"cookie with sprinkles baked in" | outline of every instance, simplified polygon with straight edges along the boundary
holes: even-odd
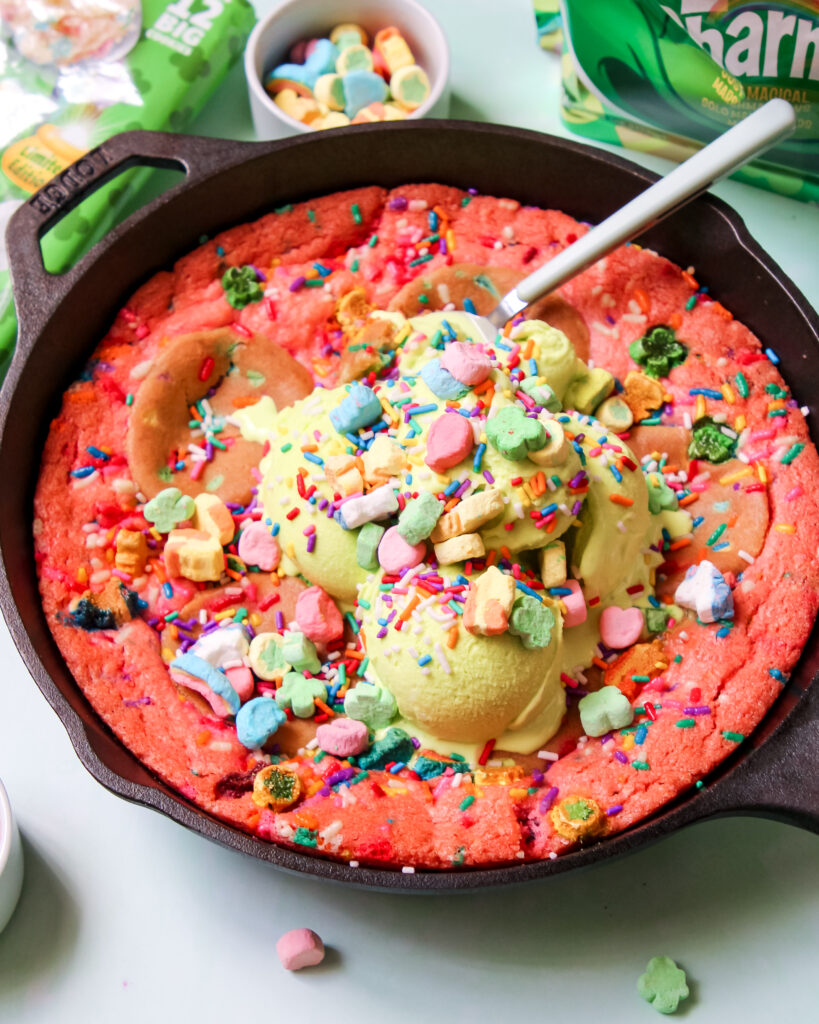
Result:
[[[438,185],[410,185],[396,190],[362,189],[280,209],[209,241],[139,289],[121,312],[51,426],[36,496],[34,528],[43,605],[63,657],[100,716],[149,768],[199,806],[271,842],[354,863],[437,869],[507,864],[553,856],[621,831],[698,782],[754,730],[796,662],[817,610],[817,458],[800,411],[761,343],[684,270],[632,244],[594,265],[486,344],[474,333],[469,316],[586,230],[566,215]]]

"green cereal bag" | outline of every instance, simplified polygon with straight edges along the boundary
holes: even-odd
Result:
[[[819,201],[819,4],[814,0],[776,2],[762,0],[618,0],[601,4],[589,0],[560,0],[564,38],[562,116],[569,129],[591,138],[680,160],[773,97],[791,101],[797,113],[797,129],[791,137],[734,175],[741,180],[806,201]],[[536,7],[548,5],[550,0],[537,0]]]
[[[188,126],[241,53],[254,20],[253,9],[246,0],[33,0],[0,0],[0,379],[13,349],[16,327],[4,238],[6,224],[16,208],[67,166],[117,132],[134,129],[168,129],[178,131]],[[126,206],[152,172],[148,168],[128,171],[96,192],[77,209],[66,215],[42,241],[45,266],[55,274],[67,268],[118,221]]]

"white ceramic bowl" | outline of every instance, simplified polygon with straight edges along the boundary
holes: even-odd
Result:
[[[449,48],[443,31],[429,12],[414,0],[288,0],[256,24],[245,49],[245,66],[252,116],[257,137],[264,140],[282,138],[312,130],[309,126],[290,117],[279,108],[263,87],[263,77],[279,64],[286,62],[289,50],[298,40],[325,37],[336,24],[359,23],[372,36],[380,29],[393,25],[400,29],[420,66],[427,72],[432,87],[426,101],[408,116],[413,119],[424,117],[447,117],[449,110]]]
[[[19,898],[23,880],[23,852],[19,833],[5,789],[0,781],[0,933],[11,917]]]

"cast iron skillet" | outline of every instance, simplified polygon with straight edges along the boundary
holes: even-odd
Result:
[[[71,676],[51,636],[39,600],[31,539],[32,500],[45,433],[65,387],[76,375],[121,306],[140,283],[194,247],[200,237],[255,218],[276,206],[350,187],[376,183],[388,187],[416,181],[440,182],[563,210],[581,220],[597,222],[650,184],[657,176],[625,160],[576,143],[511,128],[443,121],[366,126],[259,145],[138,131],[114,137],[63,172],[16,213],[9,226],[10,263],[20,327],[17,350],[0,397],[0,479],[4,484],[0,509],[0,604],[14,640],[34,679],[62,721],[83,764],[97,780],[118,795],[155,809],[209,838],[288,870],[361,886],[404,891],[466,890],[543,878],[636,849],[696,820],[731,814],[762,815],[819,832],[819,729],[819,637],[816,629],[776,705],[753,735],[708,778],[705,789],[690,791],[634,829],[553,860],[502,868],[406,874],[390,869],[355,868],[271,845],[229,826],[192,805],[150,773],[98,718]],[[793,284],[748,235],[740,218],[723,203],[707,195],[646,233],[640,240],[683,266],[693,265],[710,292],[780,355],[782,372],[800,403],[811,406],[813,427],[819,415],[819,399],[807,371],[818,359],[817,316]],[[136,165],[182,169],[188,178],[135,214],[66,274],[54,277],[44,271],[38,238],[88,193],[123,170]]]

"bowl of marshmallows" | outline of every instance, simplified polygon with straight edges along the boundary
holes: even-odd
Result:
[[[257,24],[247,43],[245,69],[255,130],[260,139],[277,139],[302,133],[363,123],[447,116],[449,105],[449,49],[443,31],[427,10],[412,0],[289,0]]]

